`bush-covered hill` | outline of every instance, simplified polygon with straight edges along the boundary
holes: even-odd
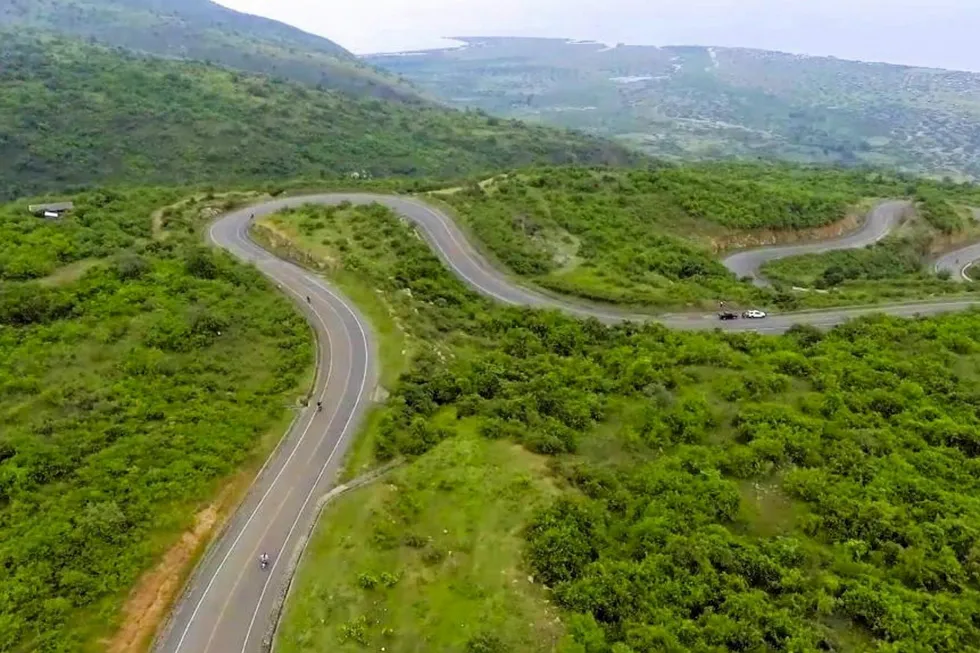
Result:
[[[365,435],[381,459],[403,454],[416,462],[383,482],[330,506],[311,544],[286,612],[279,643],[282,651],[559,651],[563,653],[663,653],[737,651],[928,651],[956,653],[980,648],[980,467],[980,392],[980,314],[973,312],[919,321],[874,316],[824,332],[802,327],[777,337],[747,333],[673,332],[656,325],[604,326],[551,313],[502,307],[470,292],[400,220],[379,207],[304,209],[270,219],[338,276],[382,290],[366,297],[411,337],[414,361]],[[547,463],[504,443],[516,444],[552,460]]]
[[[782,241],[826,238],[856,226],[874,198],[927,197],[931,201],[918,203],[929,222],[962,230],[966,224],[948,218],[949,200],[980,206],[980,188],[857,169],[745,164],[683,164],[631,170],[604,170],[575,167],[528,170],[498,177],[491,183],[471,184],[459,192],[435,196],[455,210],[495,259],[512,271],[547,289],[605,302],[678,308],[699,303],[712,307],[719,300],[744,303],[761,302],[785,307],[850,302],[868,302],[944,291],[944,284],[932,277],[898,289],[880,287],[869,292],[798,296],[758,289],[737,279],[719,262],[725,251]]]
[[[763,274],[770,280],[788,287],[799,287],[815,289],[825,292],[850,291],[860,287],[871,293],[887,288],[904,286],[909,289],[919,286],[920,291],[935,287],[936,279],[950,279],[949,273],[936,272],[935,263],[940,254],[962,247],[964,243],[980,241],[980,225],[974,217],[974,209],[955,202],[966,198],[954,196],[952,202],[933,189],[916,195],[916,212],[891,234],[873,245],[861,249],[843,250],[785,258],[763,265]],[[980,204],[980,198],[975,198],[971,204]]]
[[[539,162],[621,163],[634,157],[623,148],[592,137],[446,109],[361,98],[199,64],[148,58],[69,41],[5,34],[0,51],[0,197],[9,197],[77,184],[122,181],[129,183],[264,180],[305,175],[335,176],[363,170],[371,175],[456,176]]]
[[[409,85],[358,60],[338,44],[279,22],[238,12],[207,0],[6,0],[0,4],[0,24],[20,29],[39,29],[165,57],[206,61],[247,71],[272,75],[360,94],[414,101],[419,101],[419,92]]]
[[[313,360],[308,328],[284,298],[258,272],[201,246],[197,237],[203,220],[236,198],[198,199],[160,214],[167,238],[151,232],[151,213],[182,197],[179,190],[140,187],[121,191],[99,190],[74,196],[76,211],[58,222],[35,219],[21,203],[0,206],[0,475],[0,651],[73,652],[106,649],[95,642],[119,624],[120,607],[138,578],[194,523],[194,513],[210,503],[218,513],[229,508],[216,499],[228,478],[262,457],[281,433]],[[234,502],[235,493],[224,493],[224,502]]]
[[[616,46],[552,39],[479,37],[463,39],[469,47],[429,51],[412,56],[375,55],[366,61],[403,75],[419,86],[459,106],[478,107],[495,114],[578,128],[621,138],[654,155],[681,159],[732,157],[752,159],[762,156],[800,161],[896,166],[918,172],[980,177],[980,74],[803,56],[761,50],[715,47]]]

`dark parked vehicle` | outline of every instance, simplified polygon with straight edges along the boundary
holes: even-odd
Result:
[[[727,311],[719,313],[719,319],[724,320],[733,320],[738,319],[738,315],[733,312]]]

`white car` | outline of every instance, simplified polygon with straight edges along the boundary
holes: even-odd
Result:
[[[752,319],[759,319],[766,318],[767,314],[760,310],[751,309],[744,312],[743,314],[743,318]]]

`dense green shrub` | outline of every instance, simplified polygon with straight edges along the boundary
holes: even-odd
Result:
[[[0,200],[36,193],[104,183],[187,183],[247,181],[270,186],[270,194],[276,195],[275,181],[296,177],[346,179],[351,175],[451,178],[529,164],[627,163],[640,158],[618,145],[582,134],[508,121],[493,124],[483,113],[457,111],[426,103],[404,103],[356,96],[197,63],[151,58],[68,40],[5,31],[0,48]],[[31,264],[12,253],[14,259],[0,262],[8,276],[32,273]],[[49,251],[77,246],[72,238],[50,243]]]
[[[929,224],[941,232],[948,234],[962,230],[964,226],[962,218],[950,202],[939,194],[931,190],[919,190],[916,196],[919,211]]]
[[[0,272],[0,564],[0,650],[80,651],[113,626],[119,605],[135,581],[190,524],[196,504],[212,500],[217,480],[237,471],[255,449],[261,435],[282,418],[283,407],[312,359],[308,331],[300,316],[254,271],[210,250],[199,250],[196,233],[173,232],[166,243],[148,243],[151,211],[178,196],[176,191],[140,189],[119,192],[97,191],[73,197],[78,210],[57,222],[30,217],[21,205],[0,208],[0,261],[34,261],[30,274]],[[84,259],[91,265],[71,274],[62,274]],[[10,280],[50,275],[37,281]]]
[[[888,239],[862,249],[838,250],[824,253],[791,257],[766,264],[762,271],[770,280],[800,287],[833,288],[854,280],[888,281],[918,277],[928,279],[927,264],[929,260],[928,241],[920,238]]]
[[[523,171],[501,176],[482,186],[472,183],[456,194],[442,196],[501,265],[547,289],[601,302],[662,307],[716,307],[718,300],[745,306],[758,304],[790,309],[803,305],[818,306],[830,303],[880,301],[885,289],[896,297],[952,291],[955,287],[923,274],[919,284],[900,283],[919,276],[925,254],[921,241],[884,245],[867,252],[834,252],[825,275],[818,273],[805,282],[792,262],[782,262],[778,281],[791,285],[833,287],[855,280],[881,282],[827,299],[822,294],[790,295],[775,289],[761,290],[735,277],[719,262],[725,251],[757,241],[756,230],[798,230],[825,226],[844,218],[862,199],[917,196],[936,198],[931,204],[951,210],[951,198],[980,204],[980,192],[976,188],[921,180],[912,185],[903,177],[863,171],[772,165],[724,164],[687,164],[674,166],[660,165],[641,170],[554,168]]]
[[[980,630],[974,617],[980,597],[980,502],[977,371],[980,360],[980,314],[973,312],[924,320],[871,317],[826,332],[799,326],[780,338],[747,333],[673,332],[652,324],[609,327],[552,313],[494,306],[467,291],[404,224],[376,209],[361,209],[364,233],[381,233],[374,261],[362,270],[393,294],[410,286],[409,328],[425,334],[434,310],[442,332],[428,341],[452,355],[423,355],[395,387],[377,443],[380,456],[419,455],[452,433],[448,415],[489,438],[509,438],[550,455],[560,495],[527,525],[525,554],[529,571],[552,590],[574,651],[623,652],[743,650],[972,650],[980,646]],[[411,279],[390,273],[404,265],[419,272]],[[436,306],[434,299],[448,296],[455,302]]]

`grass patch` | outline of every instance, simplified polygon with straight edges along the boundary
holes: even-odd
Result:
[[[378,462],[376,454],[376,450],[378,435],[383,423],[385,412],[385,406],[375,406],[367,414],[365,421],[347,454],[343,469],[338,478],[338,482],[345,482],[361,475],[376,467]]]
[[[88,271],[100,263],[100,259],[85,259],[68,264],[55,270],[48,275],[38,280],[39,284],[45,286],[58,286],[71,284],[79,280]]]
[[[544,600],[546,594],[539,584],[531,582],[521,564],[522,529],[533,511],[548,503],[555,492],[545,474],[545,460],[505,441],[486,441],[473,433],[473,422],[459,426],[462,433],[388,477],[384,483],[357,490],[327,508],[311,542],[280,629],[278,645],[281,652],[383,650],[394,653],[455,650],[552,651],[562,632],[557,611]],[[478,643],[497,641],[500,649],[474,648]]]

